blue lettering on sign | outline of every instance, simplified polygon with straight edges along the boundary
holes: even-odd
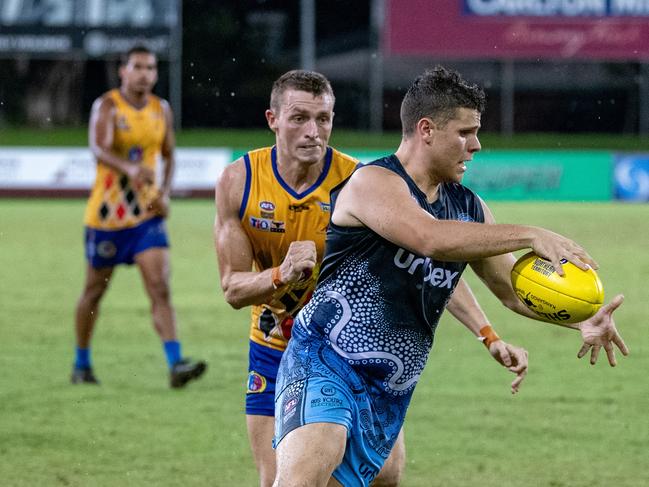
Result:
[[[649,0],[463,0],[463,11],[465,15],[487,16],[520,16],[543,17],[602,17],[633,16],[649,16]]]

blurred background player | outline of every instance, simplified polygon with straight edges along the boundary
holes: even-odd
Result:
[[[249,359],[249,375],[246,399],[246,410],[249,439],[262,486],[271,486],[275,476],[275,453],[272,447],[275,384],[279,363],[291,334],[293,318],[310,297],[318,277],[330,215],[330,191],[349,177],[358,162],[328,146],[332,128],[335,97],[327,79],[319,73],[304,71],[290,71],[275,81],[271,94],[270,109],[266,111],[267,123],[276,136],[276,146],[251,151],[225,169],[216,187],[217,217],[215,223],[215,241],[223,290],[227,302],[235,308],[252,305]],[[449,307],[450,311],[478,337],[481,328],[489,323],[466,284],[461,281]],[[492,355],[517,375],[511,390],[517,390],[526,373],[527,357],[524,350],[500,341],[489,349]],[[405,465],[405,445],[402,433],[373,486],[398,485]]]
[[[166,101],[152,94],[152,90],[157,81],[157,60],[155,54],[145,47],[135,46],[124,55],[119,68],[120,88],[109,91],[94,102],[90,118],[89,145],[97,161],[97,176],[85,211],[85,250],[88,263],[85,285],[76,309],[76,356],[70,382],[98,384],[91,363],[90,343],[101,299],[107,290],[115,265],[137,263],[150,301],[154,328],[162,340],[170,374],[170,387],[177,388],[202,375],[206,368],[206,362],[183,359],[176,329],[175,312],[170,300],[168,241],[164,221],[169,211],[169,200],[174,163],[175,140],[170,107]],[[160,158],[165,163],[160,184],[156,183]]]

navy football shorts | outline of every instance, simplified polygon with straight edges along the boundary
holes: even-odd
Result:
[[[274,412],[275,408],[274,403],[276,379],[279,365],[283,352],[266,346],[261,345],[251,340],[249,350],[249,372],[247,385],[246,398],[246,414],[251,415],[274,416]]]
[[[159,217],[154,217],[134,227],[125,229],[112,231],[101,230],[85,227],[85,246],[86,258],[93,268],[113,267],[119,264],[125,264],[130,265],[134,263],[135,255],[150,248],[160,247],[165,248],[169,246],[164,220]]]

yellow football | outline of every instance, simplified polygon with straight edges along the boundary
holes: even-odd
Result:
[[[511,280],[513,288],[521,301],[543,321],[555,323],[574,323],[582,321],[594,315],[603,304],[604,292],[602,284],[596,272],[592,269],[585,271],[570,263],[562,261],[564,276],[560,276],[550,262],[538,256],[533,252],[529,252],[518,259],[511,271]]]

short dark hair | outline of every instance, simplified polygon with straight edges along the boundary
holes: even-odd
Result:
[[[436,123],[443,127],[450,120],[456,115],[457,109],[462,108],[474,109],[481,113],[485,110],[485,93],[479,86],[466,82],[458,72],[437,65],[433,70],[427,70],[421,75],[417,77],[408,90],[402,102],[400,113],[403,135],[407,136],[413,134],[418,121],[425,117],[429,117]]]
[[[155,52],[146,46],[142,44],[137,44],[132,47],[127,51],[120,56],[120,65],[126,66],[130,59],[131,55],[136,54],[150,54],[156,56]]]
[[[282,102],[282,96],[286,90],[290,89],[302,91],[310,93],[315,97],[327,94],[331,95],[335,103],[335,97],[330,83],[324,75],[313,71],[299,70],[292,70],[284,74],[274,82],[271,93],[270,102],[270,108],[278,113]]]

